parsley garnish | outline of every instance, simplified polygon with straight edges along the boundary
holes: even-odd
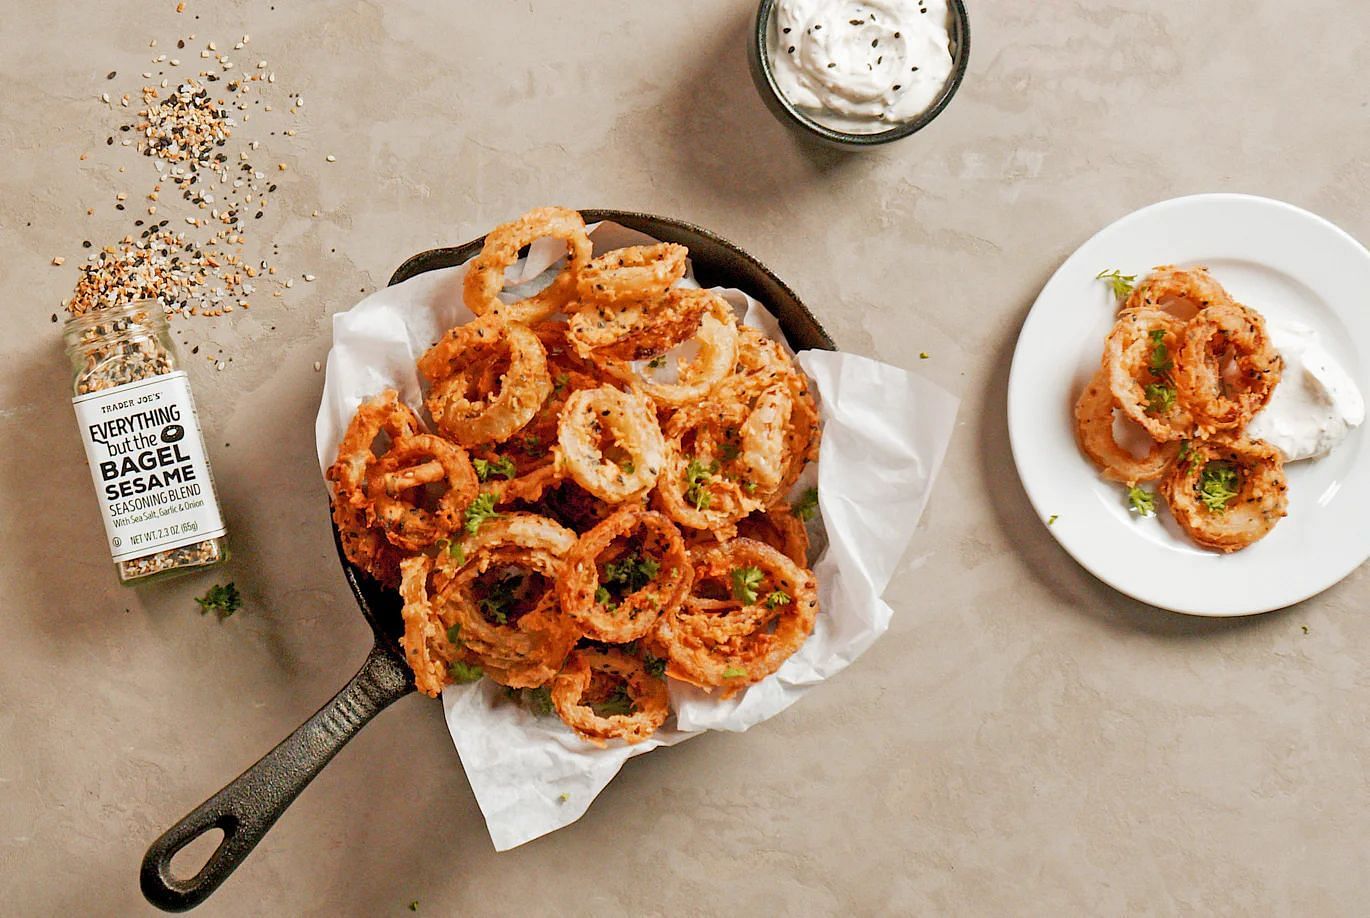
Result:
[[[526,454],[531,457],[539,456],[543,451],[541,448],[541,438],[536,435],[526,435],[519,439],[521,447]]]
[[[483,668],[478,665],[469,664],[460,660],[452,662],[449,667],[449,675],[456,684],[465,684],[477,681],[484,676]]]
[[[1112,271],[1102,271],[1096,276],[1096,280],[1107,280],[1113,292],[1118,299],[1124,299],[1132,292],[1137,275],[1122,275],[1118,269]]]
[[[592,710],[598,717],[607,717],[619,715],[630,715],[636,711],[636,707],[624,687],[620,686],[608,698],[601,702],[590,704]]]
[[[1167,345],[1164,342],[1165,332],[1161,328],[1150,331],[1149,336],[1153,346],[1149,361],[1149,367],[1153,374],[1160,378],[1165,378],[1173,368],[1173,362],[1170,357]]]
[[[739,445],[732,441],[726,441],[720,448],[720,455],[723,462],[730,462],[738,458],[741,451]]]
[[[214,611],[221,620],[230,616],[241,608],[242,602],[238,591],[233,581],[223,585],[215,585],[210,588],[203,597],[198,597],[194,600],[200,605],[202,614]]]
[[[474,535],[479,529],[482,523],[488,519],[498,518],[503,515],[494,510],[496,495],[492,492],[481,492],[465,510],[464,519],[465,533]]]
[[[506,624],[511,606],[524,582],[524,576],[520,574],[513,574],[499,580],[488,590],[487,594],[477,600],[477,605],[482,613],[499,624]]]
[[[1053,525],[1059,518],[1058,514],[1051,515],[1047,521],[1047,525],[1049,526]]]
[[[460,647],[461,643],[460,637],[461,627],[460,623],[456,623],[447,629],[446,634],[448,641],[455,646]]]
[[[1177,461],[1182,463],[1187,461],[1192,452],[1191,442],[1187,439],[1181,441],[1180,447],[1177,456]]]
[[[1163,415],[1169,413],[1174,406],[1176,398],[1176,390],[1172,387],[1158,383],[1146,384],[1144,391],[1148,404],[1147,412],[1152,414]]]
[[[612,597],[607,587],[600,585],[595,592],[595,599],[596,603],[605,606],[607,610],[611,612],[615,610],[618,604],[612,601]]]
[[[635,471],[635,463],[630,459],[626,459],[619,463],[619,466],[623,473],[627,475],[632,475]]]
[[[665,355],[661,355],[651,359],[647,364],[648,369],[658,369],[664,367],[666,360]]]
[[[610,562],[605,565],[604,575],[601,579],[602,584],[610,585],[619,584],[623,585],[625,593],[635,592],[657,577],[660,569],[659,562],[651,558],[644,558],[633,552],[617,562]]]
[[[536,716],[546,716],[555,712],[550,693],[550,686],[540,686],[540,687],[517,690],[509,690],[510,697],[520,703]]]
[[[647,673],[654,677],[660,678],[664,676],[667,663],[667,659],[655,656],[649,653],[643,655],[643,661],[644,667]]]
[[[738,568],[734,568],[731,573],[733,597],[747,604],[755,604],[758,598],[757,589],[761,584],[764,578],[764,574],[759,568],[752,566]]]
[[[736,678],[745,677],[747,674],[746,670],[737,666],[728,666],[722,673],[723,678]]]
[[[697,459],[691,459],[687,467],[684,478],[686,486],[685,498],[693,504],[697,510],[702,511],[709,509],[711,497],[705,486],[710,478],[718,472],[718,463],[715,461],[706,466]]]
[[[1211,513],[1218,514],[1224,513],[1228,505],[1239,493],[1239,477],[1237,469],[1231,462],[1215,461],[1207,463],[1201,472],[1198,487],[1198,495],[1200,500]]]
[[[775,590],[768,594],[765,599],[765,604],[768,609],[773,609],[779,606],[788,604],[792,602],[792,598],[787,593],[782,590]]]
[[[555,393],[560,394],[570,382],[570,376],[566,373],[559,373],[554,379],[554,389]]]
[[[1133,511],[1144,517],[1152,516],[1155,512],[1155,498],[1154,494],[1134,484],[1128,491],[1128,499]]]
[[[818,487],[812,487],[805,490],[792,505],[792,514],[804,522],[811,521],[818,512]]]
[[[515,478],[517,473],[516,466],[509,457],[505,456],[492,462],[479,458],[473,459],[472,463],[480,481],[486,481],[494,475],[499,475],[509,479]]]

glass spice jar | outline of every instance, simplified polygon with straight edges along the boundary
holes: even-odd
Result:
[[[220,564],[227,559],[226,534],[186,373],[178,368],[163,308],[157,301],[144,300],[117,307],[98,309],[71,318],[64,325],[64,338],[73,369],[73,403],[101,509],[109,546],[121,581],[128,583],[179,574]]]

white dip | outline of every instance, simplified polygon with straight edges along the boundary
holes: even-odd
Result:
[[[777,0],[768,49],[775,81],[782,94],[799,110],[824,126],[852,133],[877,133],[914,119],[935,104],[953,71],[948,0]]]
[[[1365,420],[1365,404],[1361,393],[1348,373],[1323,347],[1314,329],[1295,323],[1276,323],[1267,321],[1273,344],[1285,360],[1282,377],[1267,405],[1246,427],[1246,436],[1264,440],[1278,449],[1288,461],[1319,457],[1328,453]]]

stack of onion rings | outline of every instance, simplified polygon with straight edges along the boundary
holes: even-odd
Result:
[[[1075,404],[1076,431],[1081,449],[1105,477],[1130,486],[1129,499],[1141,513],[1149,510],[1150,501],[1137,493],[1138,482],[1161,480],[1159,491],[1182,528],[1199,546],[1225,552],[1243,549],[1266,535],[1286,512],[1284,465],[1278,452],[1263,442],[1244,439],[1241,431],[1268,402],[1281,377],[1283,361],[1272,345],[1263,317],[1255,310],[1238,303],[1205,268],[1186,268],[1159,266],[1130,292],[1106,340],[1101,366]],[[1144,431],[1150,441],[1141,457],[1116,441],[1115,410]]]
[[[445,686],[486,676],[511,690],[544,692],[562,720],[589,743],[639,742],[670,716],[666,674],[730,695],[775,672],[812,631],[817,604],[805,525],[789,507],[799,476],[818,453],[820,415],[808,382],[783,346],[739,322],[732,306],[718,294],[687,285],[688,249],[668,242],[594,254],[579,213],[544,207],[492,231],[466,272],[462,297],[476,319],[448,330],[418,361],[426,418],[388,390],[360,405],[327,476],[334,486],[334,521],[349,561],[402,595],[405,632],[401,644],[420,690],[435,697]],[[504,290],[506,273],[523,247],[548,236],[565,244],[567,255],[540,292],[514,301]]]

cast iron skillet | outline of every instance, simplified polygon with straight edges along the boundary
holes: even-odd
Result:
[[[335,529],[334,537],[344,574],[361,611],[374,632],[375,642],[360,670],[342,690],[279,745],[157,839],[146,852],[141,869],[141,889],[150,903],[166,911],[185,911],[201,903],[231,874],[292,802],[328,762],[372,717],[415,688],[398,641],[403,629],[399,594],[385,589],[346,561]],[[706,287],[718,285],[739,288],[758,298],[774,312],[794,349],[834,349],[832,340],[793,291],[761,263],[735,245],[699,227],[668,218],[614,210],[582,210],[586,223],[611,220],[660,239],[688,246],[697,279]],[[393,285],[425,272],[461,264],[479,251],[483,238],[459,246],[426,251],[404,262],[388,282]],[[198,836],[217,827],[225,837],[199,872],[186,880],[173,876],[170,865],[173,855]]]

